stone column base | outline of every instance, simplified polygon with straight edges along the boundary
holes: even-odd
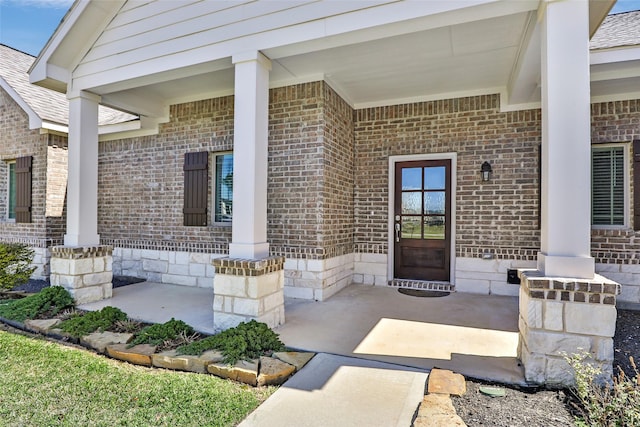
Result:
[[[112,246],[97,245],[88,247],[77,247],[57,246],[51,247],[50,274],[50,281],[52,286],[63,286],[71,295],[77,304],[92,302],[112,297]]]
[[[218,258],[213,260],[216,272],[214,278],[214,300],[213,304],[214,318],[214,329],[219,330],[224,330],[253,319],[264,323],[273,328],[285,323],[284,310],[284,257],[270,257],[260,260],[252,260],[225,258]]]
[[[620,285],[597,274],[592,280],[567,278],[545,277],[539,270],[518,270],[521,281],[519,307],[519,329],[520,333],[519,356],[525,371],[525,380],[532,383],[563,386],[568,386],[574,383],[573,373],[563,356],[584,352],[588,352],[592,363],[600,367],[605,375],[612,375],[613,349],[613,339],[617,315],[615,303],[616,297],[620,292]]]

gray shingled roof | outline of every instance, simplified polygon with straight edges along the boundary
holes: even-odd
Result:
[[[632,11],[630,12],[620,13],[607,16],[600,27],[591,39],[590,46],[591,49],[602,49],[618,47],[640,45],[640,11]]]
[[[27,72],[34,61],[35,57],[4,45],[0,44],[0,78],[5,80],[31,109],[43,120],[64,125],[68,125],[68,102],[65,95],[54,91],[31,84]],[[99,125],[120,123],[134,120],[138,117],[122,112],[107,107],[99,106]]]

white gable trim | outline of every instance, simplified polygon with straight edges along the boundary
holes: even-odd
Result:
[[[29,120],[29,129],[38,129],[44,126],[41,118],[37,114],[19,94],[14,90],[12,86],[8,84],[4,78],[0,77],[0,87],[7,92],[9,96],[13,99],[28,116]]]

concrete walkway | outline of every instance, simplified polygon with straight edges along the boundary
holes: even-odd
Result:
[[[201,333],[214,334],[213,321],[213,293],[212,289],[163,284],[151,282],[142,282],[114,289],[112,298],[91,303],[79,305],[78,308],[92,311],[99,310],[106,306],[112,306],[120,309],[133,319],[154,323],[163,323],[173,318],[184,321]]]
[[[319,427],[337,426],[344,427],[377,427],[409,427],[419,404],[424,398],[427,375],[425,371],[379,362],[320,353],[316,356],[241,423],[239,427],[268,427],[272,426]]]
[[[484,379],[514,384],[525,384],[523,371],[517,359],[518,333],[518,298],[455,293],[445,297],[421,298],[401,294],[394,288],[374,286],[351,285],[324,302],[289,300],[285,303],[286,323],[275,330],[288,347],[310,351],[322,352],[379,361],[429,370],[435,367],[452,370],[468,377]]]

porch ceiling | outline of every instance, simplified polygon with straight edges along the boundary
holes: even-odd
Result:
[[[515,14],[432,29],[288,56],[285,54],[297,49],[268,49],[263,52],[272,60],[271,86],[276,87],[307,81],[327,80],[350,104],[357,107],[463,95],[467,93],[496,93],[507,86],[523,43],[530,12]],[[213,71],[183,70],[182,75],[170,80],[148,84],[113,92],[114,86],[94,88],[94,92],[104,96],[116,106],[125,107],[128,102],[118,102],[134,93],[139,97],[161,101],[167,105],[234,93],[234,70],[230,61],[218,61]]]

